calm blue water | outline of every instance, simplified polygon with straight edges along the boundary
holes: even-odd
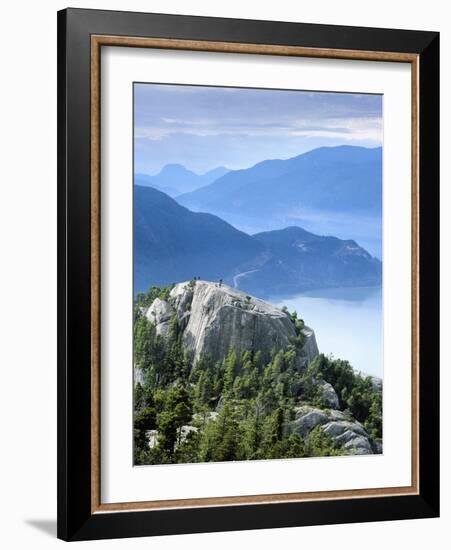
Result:
[[[381,288],[336,288],[319,290],[287,297],[275,296],[268,300],[281,307],[285,305],[291,311],[296,310],[299,317],[303,319],[307,325],[314,329],[320,353],[333,354],[336,358],[347,359],[355,369],[383,378],[382,349],[382,295]]]

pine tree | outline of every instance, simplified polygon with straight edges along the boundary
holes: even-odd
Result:
[[[231,394],[233,387],[233,383],[236,375],[237,369],[237,356],[235,350],[231,349],[228,354],[225,360],[224,365],[224,379],[223,390],[226,395]]]
[[[175,386],[168,390],[165,395],[164,408],[157,416],[158,442],[159,447],[166,453],[169,461],[171,461],[174,453],[176,443],[180,441],[182,426],[190,422],[192,415],[192,410],[188,391],[182,386]]]

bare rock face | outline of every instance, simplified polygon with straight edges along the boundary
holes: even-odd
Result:
[[[319,354],[318,348],[314,331],[309,326],[304,326],[303,333],[305,338],[305,342],[303,347],[303,351],[304,359],[302,362],[302,366],[307,366],[310,361]]]
[[[294,326],[285,313],[271,305],[251,297],[247,298],[245,294],[226,286],[200,282],[196,283],[192,301],[190,318],[183,335],[183,340],[186,348],[194,350],[194,361],[202,354],[209,354],[216,359],[223,358],[231,348],[239,354],[245,350],[260,350],[268,353],[273,347],[280,348],[286,348],[289,343],[289,338],[295,336]]]
[[[328,422],[328,416],[326,412],[317,408],[309,406],[301,406],[296,411],[296,417],[293,423],[293,430],[304,438],[308,437],[309,433],[318,425],[322,425]]]
[[[343,448],[351,454],[355,455],[372,454],[374,453],[367,433],[359,422],[355,421],[348,421],[342,420],[329,422],[323,426],[324,432],[332,437],[336,444],[343,446]]]
[[[167,302],[160,299],[161,298],[156,298],[151,305],[147,311],[146,314],[147,319],[155,325],[157,335],[167,336],[169,329],[170,321],[175,312],[171,305]]]
[[[340,407],[339,399],[336,392],[331,384],[321,379],[318,383],[321,393],[323,399],[326,406],[331,409],[339,409]]]
[[[139,384],[143,385],[145,382],[144,374],[142,370],[135,365],[134,366],[134,385]]]
[[[223,359],[232,348],[239,354],[244,350],[259,351],[269,354],[272,348],[285,349],[289,345],[291,338],[295,336],[295,328],[290,318],[284,311],[269,303],[247,295],[243,292],[223,284],[201,281],[178,283],[171,291],[169,301],[155,300],[147,312],[147,318],[156,324],[157,334],[167,335],[171,315],[176,314],[183,333],[183,344],[187,349],[192,350],[194,362],[203,354],[209,354],[215,359]],[[303,331],[306,339],[302,352],[306,363],[318,354],[318,350],[313,330],[306,326]]]

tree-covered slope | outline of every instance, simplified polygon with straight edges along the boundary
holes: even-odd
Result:
[[[163,193],[149,187],[134,186],[134,269],[135,291],[143,290],[152,285],[164,285],[197,277],[213,280],[230,276],[242,265],[258,263],[258,257],[264,252],[264,246],[250,236],[236,229],[216,216],[209,214],[191,212]]]
[[[289,227],[285,229],[255,234],[254,238],[264,245],[268,258],[264,265],[242,277],[239,282],[241,288],[262,296],[294,293],[308,289],[333,287],[372,286],[381,284],[382,270],[382,263],[373,257],[353,240],[344,240],[329,236],[318,236],[298,227]]]
[[[255,298],[208,281],[190,281],[172,288],[154,288],[136,298],[134,314],[134,355],[135,377],[134,416],[134,464],[163,464],[325,456],[373,454],[382,452],[382,395],[380,382],[356,373],[347,361],[329,358],[319,354],[316,345],[312,348],[312,332],[298,315],[261,302]],[[256,321],[259,316],[269,318],[263,322],[268,342],[258,335],[260,328]],[[223,317],[220,311],[234,309],[237,315]],[[198,317],[202,310],[208,319],[204,324]],[[226,346],[216,344],[223,333]],[[207,317],[210,309],[217,311],[213,317]],[[204,292],[209,287],[213,293]]]

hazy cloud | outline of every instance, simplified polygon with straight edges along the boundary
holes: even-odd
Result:
[[[266,158],[288,158],[322,145],[356,144],[367,146],[377,146],[382,144],[382,95],[332,93],[278,90],[266,90],[149,84],[136,84],[134,89],[135,107],[135,168],[137,172],[155,173],[168,163],[175,162],[180,163],[197,172],[203,172],[220,165],[236,168],[247,167]]]

